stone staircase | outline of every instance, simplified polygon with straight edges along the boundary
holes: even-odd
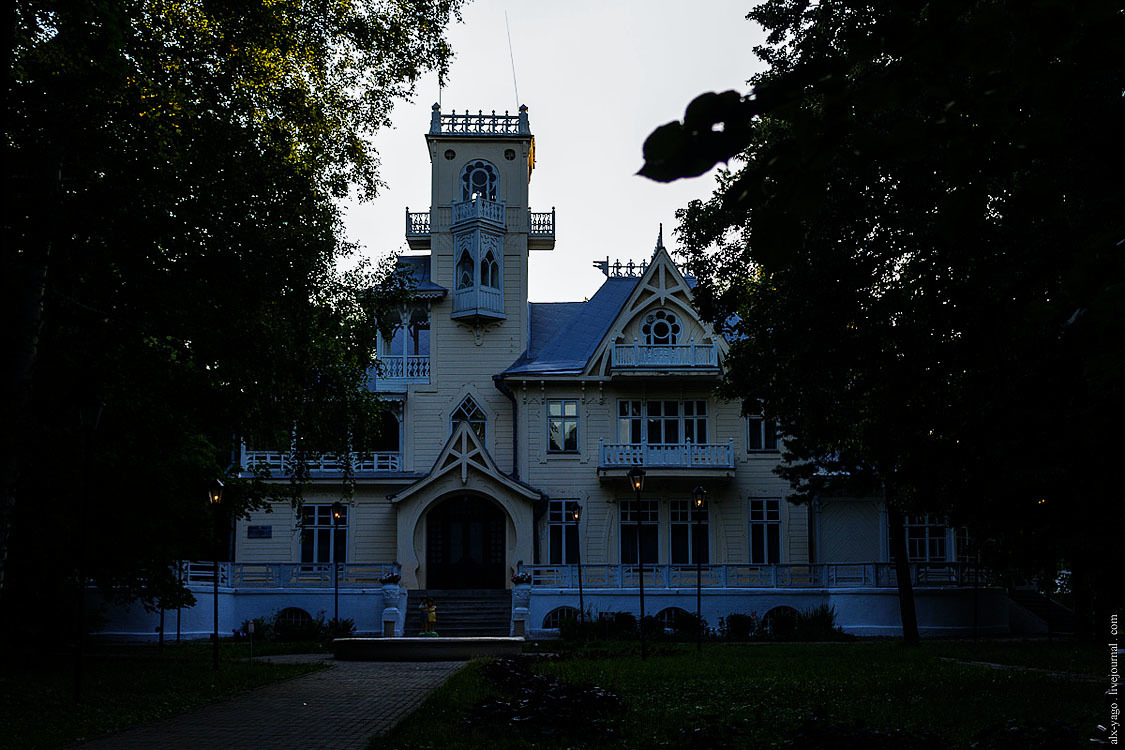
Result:
[[[1075,617],[1073,611],[1054,601],[1050,601],[1040,593],[1032,589],[1016,588],[1009,591],[1010,599],[1041,619],[1047,624],[1049,632],[1053,634],[1073,634],[1075,630]]]
[[[404,636],[418,636],[424,628],[424,616],[419,606],[425,597],[432,598],[437,609],[436,631],[441,637],[508,636],[510,632],[511,608],[511,592],[507,590],[479,589],[459,590],[410,590],[408,594]]]

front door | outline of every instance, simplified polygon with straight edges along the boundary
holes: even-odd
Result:
[[[427,587],[433,589],[505,588],[505,515],[499,507],[484,498],[472,496],[460,496],[441,502],[427,515]]]

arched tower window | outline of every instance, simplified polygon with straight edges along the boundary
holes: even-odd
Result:
[[[641,329],[646,345],[673,345],[677,343],[681,330],[680,323],[674,314],[665,310],[659,310],[647,315]]]
[[[466,421],[481,440],[485,441],[487,417],[471,396],[466,396],[459,406],[451,416],[451,432],[459,422]]]
[[[466,289],[474,286],[474,263],[471,255],[468,250],[463,250],[458,261],[456,269],[456,289]]]
[[[488,250],[481,260],[480,267],[480,273],[481,285],[489,288],[500,289],[500,270],[494,254],[492,250]]]
[[[464,167],[461,174],[461,188],[462,200],[469,200],[478,197],[491,201],[497,201],[499,180],[498,171],[495,166],[485,160],[474,160]]]

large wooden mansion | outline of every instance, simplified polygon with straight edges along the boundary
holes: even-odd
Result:
[[[771,421],[715,396],[728,345],[697,317],[691,286],[658,238],[651,257],[638,264],[599,262],[606,279],[595,295],[583,302],[528,302],[528,253],[555,248],[555,212],[533,212],[528,194],[536,150],[526,107],[516,115],[443,114],[435,104],[426,140],[432,172],[430,211],[406,214],[406,233],[417,290],[390,340],[383,340],[370,382],[394,415],[378,452],[353,455],[356,494],[341,505],[341,457],[326,456],[315,466],[299,512],[284,503],[236,524],[232,562],[220,564],[221,632],[283,609],[353,618],[360,632],[390,636],[408,632],[421,594],[439,598],[439,631],[538,634],[557,629],[560,616],[579,607],[579,575],[587,612],[638,611],[638,584],[643,561],[647,614],[666,618],[677,609],[695,612],[697,572],[701,575],[703,615],[713,627],[724,614],[834,606],[840,626],[857,634],[896,634],[900,626],[886,515],[878,498],[821,498],[807,506],[787,502],[788,485],[772,472],[780,459],[779,438]],[[906,521],[922,633],[1005,632],[1010,618],[1008,597],[1001,590],[973,586],[957,533],[935,518],[920,516]],[[275,481],[288,481],[289,457],[283,446],[244,445],[241,472],[268,467]],[[178,614],[182,631],[200,637],[211,630],[210,596],[201,595],[197,607]],[[184,565],[191,582],[210,593],[211,565]],[[643,488],[635,493],[629,473],[643,468]],[[696,487],[707,492],[701,506],[692,501]],[[122,634],[134,627],[121,622],[108,628]]]

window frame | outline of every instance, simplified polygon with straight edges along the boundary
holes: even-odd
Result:
[[[580,559],[580,541],[579,532],[569,510],[577,500],[572,498],[558,500],[552,499],[548,501],[547,524],[547,563],[553,565],[568,565],[577,564]],[[555,529],[558,529],[559,541],[555,540]]]
[[[342,504],[342,519],[334,528],[332,504],[318,503],[306,503],[301,506],[301,513],[298,519],[298,556],[302,565],[331,564],[335,562],[348,562],[348,535],[349,505]],[[328,540],[327,559],[321,559],[321,549],[324,539]],[[306,534],[311,543],[306,557]],[[341,554],[343,559],[338,559]]]
[[[620,444],[637,445],[666,445],[709,444],[706,440],[699,442],[688,440],[688,432],[697,437],[701,430],[709,438],[710,428],[710,415],[709,398],[646,398],[642,399],[618,399],[617,439]],[[666,442],[670,425],[674,425],[676,442]],[[675,404],[676,415],[668,415],[664,413],[669,404]],[[660,404],[659,414],[651,415],[650,404]],[[661,442],[654,442],[649,439],[654,432],[659,434]],[[688,414],[688,404],[692,413]],[[635,434],[640,440],[633,439]]]
[[[466,395],[459,403],[457,407],[450,413],[450,436],[456,428],[459,421],[468,421],[471,427],[483,444],[487,440],[488,428],[488,415],[475,398],[470,395]],[[462,420],[456,417],[465,407],[466,403],[471,403],[473,407],[473,411],[465,411],[466,419]],[[478,420],[471,418],[474,411],[481,416]],[[474,425],[480,424],[482,428],[478,431]]]
[[[781,506],[781,498],[750,498],[748,504],[749,531],[748,538],[750,564],[757,565],[781,564],[783,557]],[[759,535],[754,529],[760,529],[761,542],[755,542]],[[755,504],[760,504],[760,511],[755,508]]]
[[[669,502],[669,562],[675,565],[694,565],[697,561],[697,542],[703,553],[699,564],[710,565],[710,515],[709,502],[704,499],[702,511],[695,510],[693,499],[672,498]],[[677,560],[677,531],[686,537],[687,556],[686,560]],[[696,516],[701,511],[703,516],[698,523],[698,535]]]
[[[776,421],[766,416],[760,410],[757,414],[746,415],[747,433],[747,453],[761,454],[780,453],[780,437]]]
[[[578,399],[563,399],[547,399],[545,403],[546,415],[546,453],[555,455],[581,454],[581,421],[580,408]],[[554,447],[552,427],[555,422],[559,424],[561,447]],[[574,447],[568,449],[566,428],[569,424],[573,424],[574,430]],[[552,408],[555,404],[559,405],[560,414],[551,414]],[[569,416],[566,412],[568,405],[573,405],[574,414]]]
[[[640,513],[641,555],[644,559],[644,564],[659,565],[660,505],[659,499],[641,498],[639,509]],[[635,515],[638,511],[636,498],[619,500],[619,559],[623,565],[639,565],[636,559],[637,545],[635,536],[638,532]],[[627,530],[634,536],[631,544],[626,545],[625,537]],[[626,549],[628,549],[631,561],[626,559]]]

